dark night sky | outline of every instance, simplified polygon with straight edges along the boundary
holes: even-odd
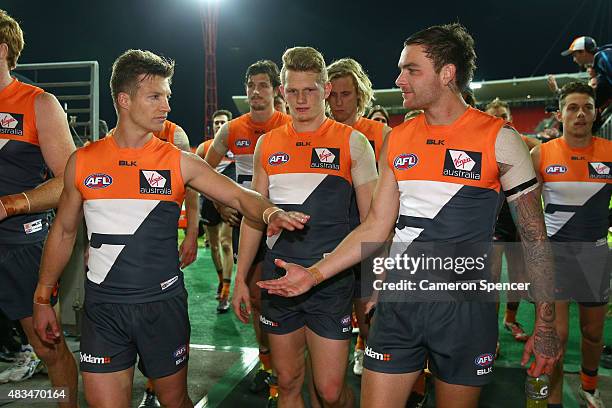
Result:
[[[284,49],[297,45],[309,45],[321,50],[328,63],[345,56],[356,58],[367,70],[376,89],[393,87],[397,71],[396,65],[404,38],[416,31],[431,25],[457,21],[465,25],[474,37],[478,56],[475,80],[488,80],[577,71],[570,59],[559,55],[576,35],[591,34],[602,44],[612,41],[612,1],[596,0],[437,1],[421,2],[302,0],[221,0],[217,41],[217,70],[219,106],[238,113],[230,96],[244,93],[243,76],[248,64],[266,57],[279,63]],[[201,141],[203,133],[204,52],[199,0],[54,0],[1,0],[0,6],[20,22],[25,33],[26,47],[20,59],[20,63],[90,60],[97,60],[100,65],[101,117],[113,127],[115,116],[108,88],[111,64],[122,51],[129,48],[148,49],[176,60],[177,67],[174,80],[171,119],[185,128],[193,145]]]

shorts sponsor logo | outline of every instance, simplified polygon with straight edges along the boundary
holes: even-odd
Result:
[[[493,372],[493,366],[489,366],[489,367],[482,369],[477,369],[476,372],[477,376],[480,376],[489,374]]]
[[[84,181],[85,186],[91,189],[101,189],[105,188],[109,186],[114,182],[111,176],[106,174],[100,173],[96,173],[88,176]]]
[[[0,134],[7,134],[12,135],[23,136],[23,114],[0,112]]]
[[[239,139],[235,141],[235,146],[239,148],[246,148],[251,146],[251,142],[247,139]]]
[[[161,283],[160,282],[161,289],[162,291],[166,289],[179,280],[178,276],[175,276],[170,279]]]
[[[368,346],[366,346],[364,354],[369,357],[377,360],[384,361],[390,361],[391,359],[391,355],[387,353],[382,353],[376,352],[371,348]]]
[[[182,345],[173,353],[173,357],[176,358],[180,357],[186,354],[187,354],[187,347],[186,345]]]
[[[563,174],[567,172],[567,167],[559,164],[549,165],[545,170],[546,174],[552,175]]]
[[[612,162],[589,162],[589,177],[597,179],[612,179],[612,175],[610,170],[612,166]]]
[[[172,195],[171,180],[171,174],[170,170],[140,170],[140,194],[147,194],[168,195]]]
[[[399,170],[406,170],[412,168],[418,164],[418,156],[415,154],[409,153],[411,154],[401,154],[395,157],[394,162],[394,167]]]
[[[177,366],[186,361],[187,357],[187,355],[183,355],[183,356],[176,360],[175,361],[175,366]]]
[[[108,364],[112,361],[110,357],[101,357],[93,356],[90,354],[80,352],[80,362],[88,363],[93,364]]]
[[[443,173],[444,176],[455,177],[474,180],[481,180],[482,152],[476,152],[459,150],[447,149],[445,159]]]
[[[346,315],[341,319],[341,323],[343,326],[347,326],[351,324],[351,317],[350,315]]]
[[[25,234],[31,234],[42,230],[43,228],[42,219],[38,219],[29,223],[23,224]]]
[[[286,153],[282,152],[278,152],[271,155],[268,160],[268,163],[273,166],[284,164],[288,162],[290,158],[290,156]]]
[[[313,148],[311,156],[311,163],[310,167],[313,168],[327,169],[336,170],[340,170],[340,148],[327,148]]]
[[[476,357],[474,361],[477,366],[484,367],[490,366],[494,361],[494,356],[490,353],[485,353]]]
[[[262,315],[261,314],[259,319],[262,324],[272,327],[277,327],[280,325],[276,322],[272,321],[268,319]]]

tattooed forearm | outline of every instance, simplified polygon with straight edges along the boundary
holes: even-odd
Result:
[[[553,255],[546,234],[542,210],[538,194],[533,191],[522,195],[508,204],[521,238],[527,272],[531,282],[532,295],[537,302],[553,302],[554,300]],[[550,317],[551,309],[539,314],[538,317],[542,318],[546,316]],[[554,305],[550,304],[552,311],[552,318],[554,321]]]
[[[555,358],[558,354],[560,350],[559,345],[559,341],[557,333],[553,325],[536,325],[533,336],[534,336],[534,352],[546,358]]]

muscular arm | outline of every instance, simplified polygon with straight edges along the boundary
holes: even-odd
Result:
[[[205,160],[212,168],[216,168],[230,148],[228,147],[229,133],[229,123],[225,123],[217,132],[214,138],[213,142],[206,155]]]
[[[36,124],[40,148],[46,164],[53,173],[54,177],[31,190],[25,191],[27,198],[22,194],[2,197],[2,202],[11,201],[11,208],[8,215],[15,215],[30,212],[39,212],[57,207],[59,199],[63,186],[63,176],[65,167],[70,154],[75,151],[75,146],[71,136],[65,114],[56,98],[47,92],[36,96],[35,103]],[[0,221],[7,216],[4,206],[0,204]]]
[[[520,235],[527,272],[531,282],[531,293],[536,303],[536,321],[533,335],[526,345],[522,363],[527,363],[532,347],[536,357],[536,368],[529,374],[538,374],[543,371],[550,372],[560,353],[559,342],[555,327],[554,283],[552,251],[547,238],[540,198],[537,189],[538,183],[531,159],[525,145],[520,140],[520,136],[512,129],[503,128],[498,136],[496,147],[496,154],[502,187],[507,198],[510,210]]]
[[[186,188],[185,205],[187,224],[185,237],[180,246],[180,251],[181,267],[185,267],[194,262],[197,257],[197,241],[199,226],[199,206],[198,193],[190,188]],[[174,135],[174,142],[177,147],[183,151],[190,152],[190,146],[188,137],[185,131],[178,125]]]
[[[374,152],[367,138],[362,134],[356,131],[352,131],[350,142],[351,164],[351,175],[356,195],[356,198],[360,216],[360,222],[364,221],[369,211],[373,194],[378,176],[377,172]]]

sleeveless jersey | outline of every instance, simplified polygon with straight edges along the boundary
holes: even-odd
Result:
[[[275,111],[271,118],[264,122],[259,123],[252,120],[250,113],[245,114],[235,119],[231,120],[228,124],[229,128],[228,145],[229,150],[233,153],[236,164],[236,175],[238,183],[245,187],[250,188],[253,172],[253,157],[256,144],[260,136],[278,127],[291,122],[291,117],[281,112]]]
[[[261,157],[262,165],[269,178],[269,198],[276,205],[288,211],[301,211],[311,216],[304,230],[286,231],[267,239],[267,244],[272,256],[287,257],[293,259],[320,259],[324,254],[332,251],[350,231],[349,220],[349,208],[352,190],[350,144],[351,127],[327,119],[316,132],[297,133],[290,123],[266,133],[261,148]]]
[[[180,149],[153,136],[141,149],[118,148],[113,136],[108,136],[77,151],[75,183],[83,198],[83,208],[90,243],[86,291],[88,301],[110,303],[146,303],[172,297],[184,290],[182,273],[179,268],[177,226],[185,189],[180,169]]]
[[[37,87],[23,83],[15,79],[4,89],[0,93],[0,196],[20,193],[34,188],[50,178],[49,170],[46,165],[39,144],[35,113],[35,97],[45,92]],[[25,244],[43,241],[46,237],[48,231],[50,211],[35,213],[12,216],[0,221],[0,244]]]
[[[541,145],[540,162],[539,171],[543,179],[542,195],[544,200],[545,219],[548,236],[554,240],[568,242],[593,242],[606,237],[609,223],[608,206],[612,192],[612,142],[594,136],[591,145],[585,148],[571,148],[562,137]]]
[[[361,117],[352,127],[365,135],[370,142],[375,153],[375,156],[377,163],[379,158],[383,142],[383,133],[385,126],[385,124],[381,122],[372,120],[364,117]]]
[[[165,120],[163,128],[161,131],[153,133],[156,137],[164,141],[169,143],[174,144],[174,137],[177,126],[176,124],[168,120]]]
[[[504,125],[504,121],[469,107],[453,124],[445,126],[428,125],[423,114],[394,128],[389,136],[387,161],[396,178],[400,194],[400,206],[394,241],[409,244],[414,242],[473,243],[490,242],[496,221],[500,188],[499,173],[495,155],[495,145],[497,134]]]

